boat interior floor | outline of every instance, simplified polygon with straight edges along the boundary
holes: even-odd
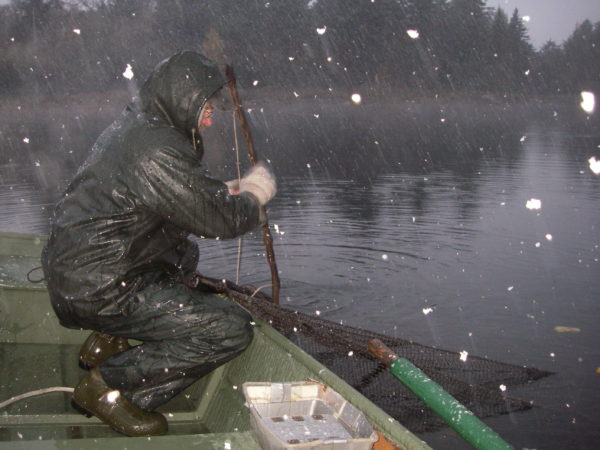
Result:
[[[123,437],[95,418],[87,418],[76,411],[71,404],[71,394],[67,392],[52,392],[24,399],[9,405],[0,412],[0,441],[92,438]],[[0,360],[11,362],[0,367],[0,402],[21,394],[50,387],[74,387],[86,372],[77,365],[79,345],[0,343]],[[178,396],[159,410],[169,418],[169,435],[209,433],[208,428],[194,417],[184,417],[196,411],[196,404],[190,394]]]

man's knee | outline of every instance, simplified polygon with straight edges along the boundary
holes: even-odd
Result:
[[[237,307],[234,315],[239,336],[239,342],[240,352],[246,349],[250,344],[253,338],[253,333],[254,329],[253,322],[251,315],[245,310],[239,307]]]
[[[243,352],[250,344],[253,338],[253,332],[252,317],[243,309],[237,306],[233,306],[222,310],[211,318],[210,331],[203,325],[197,326],[195,333],[192,334],[190,339],[186,344],[186,349],[190,354],[189,356],[200,361],[205,361],[207,357],[215,361],[222,360],[225,362]]]
[[[225,315],[224,322],[223,345],[231,348],[231,350],[240,353],[250,345],[253,337],[253,328],[251,315],[245,310],[237,306],[233,306]]]

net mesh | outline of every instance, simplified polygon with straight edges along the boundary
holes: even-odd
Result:
[[[459,353],[430,347],[399,338],[394,338],[370,331],[340,324],[275,305],[267,295],[254,292],[251,288],[238,286],[230,282],[211,279],[195,274],[194,286],[200,284],[218,292],[223,292],[257,317],[266,322],[349,384],[413,432],[418,433],[437,430],[445,425],[443,421],[409,390],[391,374],[387,367],[368,351],[368,342],[373,339],[379,339],[395,353],[409,360],[477,416],[482,418],[530,409],[531,403],[507,396],[500,390],[499,385],[510,387],[529,383],[552,373],[533,368],[509,364],[470,355],[466,361],[461,360]]]

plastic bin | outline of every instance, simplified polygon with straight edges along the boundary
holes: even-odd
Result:
[[[366,418],[364,414],[333,390],[315,382],[292,382],[280,383],[258,382],[248,382],[243,384],[243,390],[251,416],[251,423],[264,450],[303,449],[328,449],[369,450],[377,439],[377,434]]]

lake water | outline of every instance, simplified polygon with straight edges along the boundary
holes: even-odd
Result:
[[[542,103],[507,106],[500,102],[394,102],[380,100],[358,106],[317,100],[294,104],[257,104],[249,114],[258,148],[271,159],[279,178],[279,192],[268,208],[282,284],[282,304],[325,318],[448,349],[552,371],[554,375],[508,394],[534,402],[533,410],[485,420],[516,448],[593,448],[600,439],[597,421],[600,414],[600,307],[600,177],[591,171],[589,158],[600,158],[600,129],[597,118],[579,111],[575,100],[560,104]],[[85,152],[82,148],[70,153],[68,143],[23,141],[27,128],[4,137],[11,154],[4,153],[0,170],[0,229],[23,232],[47,232],[51,206]],[[201,241],[201,271],[210,276],[236,278],[237,242]],[[260,236],[244,237],[240,282],[260,286],[270,283]],[[430,445],[445,448],[468,448],[451,430],[421,435]],[[231,171],[231,156],[207,150],[208,167],[216,173]],[[217,130],[206,138],[207,148],[232,147],[232,133]]]

